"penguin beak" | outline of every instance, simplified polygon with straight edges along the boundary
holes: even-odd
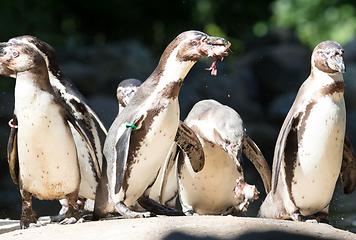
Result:
[[[214,60],[212,64],[209,68],[206,68],[206,70],[211,70],[211,75],[217,75],[217,71],[216,64],[217,59],[221,59],[221,61],[223,60],[224,56],[228,56],[228,52],[229,48],[231,45],[231,43],[223,38],[218,37],[214,37],[208,36],[202,40],[203,43],[199,49],[209,57],[214,57]]]
[[[343,59],[343,52],[339,53],[338,53],[330,57],[327,62],[328,62],[329,67],[333,70],[337,71],[341,73],[345,73],[346,71],[345,65]]]
[[[231,43],[223,38],[207,36],[207,37],[202,40],[203,44],[201,45],[200,50],[206,54],[209,57],[219,56],[220,57],[227,56],[228,54],[229,47],[231,46]]]

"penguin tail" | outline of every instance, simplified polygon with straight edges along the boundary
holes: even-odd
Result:
[[[276,195],[275,195],[270,192],[265,199],[262,204],[258,213],[257,217],[262,218],[277,219],[281,219],[285,216],[288,215],[286,211],[283,203],[281,200],[277,199]]]

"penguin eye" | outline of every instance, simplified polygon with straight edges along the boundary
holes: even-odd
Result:
[[[195,46],[199,45],[199,41],[197,40],[193,40],[192,43],[193,46]]]
[[[328,51],[324,51],[321,55],[323,58],[327,58],[330,57],[331,53],[332,55],[332,51],[330,50],[326,50]]]
[[[15,58],[19,56],[19,55],[18,51],[13,51],[12,54],[14,58],[15,56]]]

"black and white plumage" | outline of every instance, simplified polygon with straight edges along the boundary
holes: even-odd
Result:
[[[179,123],[179,112],[178,95],[185,76],[198,59],[207,56],[226,56],[230,43],[224,39],[209,36],[204,33],[196,31],[188,31],[181,34],[170,43],[162,55],[158,66],[148,79],[142,84],[126,108],[119,114],[110,128],[105,142],[104,153],[108,164],[103,164],[103,176],[97,190],[93,219],[97,219],[106,215],[113,207],[126,218],[151,216],[152,212],[140,213],[134,212],[128,209],[136,200],[145,210],[158,212],[152,208],[159,207],[148,197],[150,188],[155,181],[175,138]],[[198,164],[197,171],[200,169]]]
[[[10,134],[8,149],[8,158],[11,175],[15,183],[19,183],[22,200],[22,213],[20,224],[22,228],[27,228],[31,222],[36,222],[35,213],[32,209],[32,194],[40,199],[67,199],[69,207],[65,217],[78,219],[80,216],[77,201],[81,177],[78,163],[77,152],[70,125],[81,135],[85,142],[92,158],[96,160],[94,150],[84,131],[78,122],[58,101],[50,83],[46,64],[44,58],[33,48],[25,43],[1,43],[0,50],[0,62],[16,74],[15,98],[14,123],[18,128]]]
[[[176,200],[178,196],[178,186],[175,163],[177,158],[178,152],[181,151],[185,152],[189,161],[196,162],[202,162],[204,158],[204,153],[199,140],[195,134],[187,125],[182,122],[180,122],[175,138],[165,162],[160,171],[155,182],[152,186],[148,197],[162,204],[174,208],[176,205]],[[119,115],[122,111],[131,100],[138,88],[143,83],[139,80],[131,78],[121,81],[117,89],[117,96],[119,104]],[[137,203],[130,206],[130,209],[136,211],[144,211],[144,209]]]
[[[231,108],[214,100],[202,100],[194,105],[184,122],[193,130],[198,137],[203,147],[205,158],[205,164],[202,170],[198,172],[194,172],[184,154],[180,154],[178,162],[179,197],[183,210],[186,215],[198,214],[205,215],[228,214],[239,215],[241,210],[246,208],[249,201],[255,200],[258,195],[256,188],[247,184],[243,180],[244,176],[242,162],[242,154],[246,155],[255,166],[261,176],[265,186],[266,192],[270,192],[271,173],[270,169],[260,150],[257,146],[247,135],[244,128],[242,120],[238,113]],[[239,193],[235,192],[239,196],[235,199],[233,191],[236,186],[237,179]]]
[[[89,106],[86,100],[69,79],[65,77],[59,67],[57,55],[54,49],[48,44],[35,37],[26,35],[24,36],[13,38],[8,41],[9,44],[26,44],[41,54],[45,61],[48,69],[49,80],[54,92],[54,95],[59,103],[70,113],[73,118],[77,120],[94,149],[96,158],[92,158],[82,136],[71,126],[72,133],[75,141],[80,169],[81,178],[79,194],[81,198],[94,200],[97,183],[100,177],[103,158],[102,150],[107,132],[103,124],[97,115]],[[0,74],[16,78],[16,76],[11,69],[7,68],[4,64],[0,64]],[[64,199],[61,203],[63,207],[60,213],[64,213],[69,205]],[[12,129],[11,136],[16,135],[18,129]],[[9,141],[9,148],[12,143],[14,141]]]
[[[291,218],[300,222],[303,216],[314,215],[317,221],[329,223],[328,210],[338,176],[341,168],[345,192],[353,192],[356,179],[352,179],[352,175],[346,177],[343,171],[355,172],[355,160],[352,147],[347,138],[344,143],[345,136],[346,114],[344,99],[344,84],[343,75],[345,68],[343,59],[344,51],[340,45],[333,41],[325,41],[316,46],[311,56],[311,74],[302,85],[280,131],[276,144],[273,161],[272,180],[272,189],[261,206],[258,216],[266,218]]]

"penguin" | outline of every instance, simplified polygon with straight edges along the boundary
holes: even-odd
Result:
[[[20,43],[27,44],[40,53],[45,60],[48,70],[50,83],[54,91],[55,96],[59,102],[78,122],[94,148],[96,157],[93,159],[90,154],[83,137],[71,126],[71,130],[75,141],[79,163],[81,176],[80,191],[79,190],[80,200],[78,203],[81,207],[95,205],[89,202],[95,199],[95,193],[97,184],[100,177],[103,158],[102,151],[107,132],[103,124],[95,112],[89,106],[86,100],[69,79],[65,77],[59,67],[57,55],[54,49],[48,44],[33,36],[26,35],[18,37],[12,38],[7,43]],[[64,198],[61,202],[62,208],[58,217],[53,216],[50,218],[54,221],[59,221],[63,219],[65,213],[68,208],[68,204]],[[0,74],[7,76],[17,78],[11,69],[7,68],[4,64],[0,64]],[[10,136],[16,134],[17,129],[12,128]],[[17,144],[9,140],[8,145]],[[88,207],[85,209],[93,211],[93,207]],[[9,169],[13,172],[13,167]]]
[[[189,160],[194,162],[197,161],[204,161],[204,153],[199,140],[193,131],[186,125],[180,121],[175,139],[171,147],[170,151],[162,168],[163,168],[159,173],[157,178],[150,191],[149,198],[150,198],[164,205],[174,208],[176,205],[176,200],[178,196],[178,185],[175,167],[175,161],[180,151],[186,152],[189,156]],[[119,115],[130,101],[136,92],[138,88],[142,83],[140,80],[131,78],[124,80],[118,85],[117,92],[117,97],[119,104]],[[130,206],[130,209],[136,211],[144,211],[144,209],[137,203]]]
[[[169,173],[164,173],[163,169],[159,174],[157,178],[151,189],[149,197],[154,200],[158,202],[160,201],[161,191],[161,185],[163,181],[165,185],[163,191],[169,191],[165,196],[168,200],[162,199],[160,203],[173,208],[175,207],[176,199],[178,195],[178,188],[176,176],[175,172],[171,167]],[[117,88],[117,97],[119,105],[119,114],[120,114],[133,97],[139,87],[142,83],[140,80],[132,78],[121,81]],[[175,160],[177,152],[177,145],[173,146],[169,154],[170,158],[165,159],[170,163]],[[137,203],[131,205],[129,209],[136,211],[146,211]],[[170,186],[166,186],[168,180]],[[168,174],[170,176],[165,176],[164,174]]]
[[[281,128],[275,147],[272,171],[272,189],[261,206],[258,216],[264,218],[284,219],[290,218],[296,221],[302,221],[304,216],[314,215],[318,223],[330,223],[328,216],[329,205],[333,194],[339,173],[343,176],[344,192],[349,194],[354,190],[355,182],[351,174],[347,176],[346,171],[355,173],[355,156],[349,140],[345,137],[346,113],[344,99],[344,85],[343,74],[345,70],[344,57],[344,50],[339,43],[332,41],[324,41],[317,45],[311,55],[311,72],[309,76],[301,86],[294,102]]]
[[[244,127],[243,122],[239,114],[233,109],[214,100],[213,99],[200,101],[194,105],[184,122],[189,127],[193,130],[198,137],[202,145],[205,156],[205,164],[202,170],[198,172],[194,172],[187,158],[182,154],[179,155],[177,169],[178,173],[179,193],[179,197],[183,211],[187,215],[218,215],[222,214],[241,215],[243,210],[247,210],[248,202],[258,198],[258,192],[255,186],[251,186],[243,181],[244,177],[242,161],[242,154],[249,158],[261,175],[265,188],[266,192],[270,192],[271,172],[269,167],[259,148],[246,133]],[[234,197],[233,189],[239,190],[240,196]],[[246,191],[247,189],[251,189],[252,193],[250,197]],[[238,186],[235,185],[238,180]]]
[[[35,213],[32,208],[32,196],[42,199],[52,200],[67,199],[69,207],[65,218],[74,218],[78,220],[80,215],[77,202],[81,176],[78,163],[77,152],[70,126],[71,125],[75,128],[85,141],[92,158],[96,158],[93,147],[78,122],[58,101],[50,84],[46,63],[42,56],[29,45],[20,43],[7,43],[0,46],[0,62],[16,74],[15,98],[14,123],[18,126],[16,134],[9,134],[15,144],[10,145],[8,149],[10,165],[18,165],[12,171],[12,178],[19,184],[22,201],[22,213],[20,221],[21,228],[28,228],[30,223],[36,223]]]
[[[198,31],[187,31],[180,34],[168,45],[161,57],[157,67],[146,81],[141,85],[128,105],[115,119],[108,132],[104,147],[104,153],[106,160],[103,164],[103,172],[97,190],[93,216],[92,220],[96,220],[104,216],[114,207],[124,218],[149,217],[157,214],[176,215],[178,211],[173,211],[149,198],[150,189],[154,183],[175,139],[179,123],[179,110],[178,97],[181,86],[185,77],[193,65],[201,58],[207,56],[213,57],[217,56],[221,58],[228,55],[228,50],[231,44],[223,38],[213,37]],[[136,200],[148,212],[136,212],[128,209]],[[191,163],[197,172],[203,165],[200,161]]]

